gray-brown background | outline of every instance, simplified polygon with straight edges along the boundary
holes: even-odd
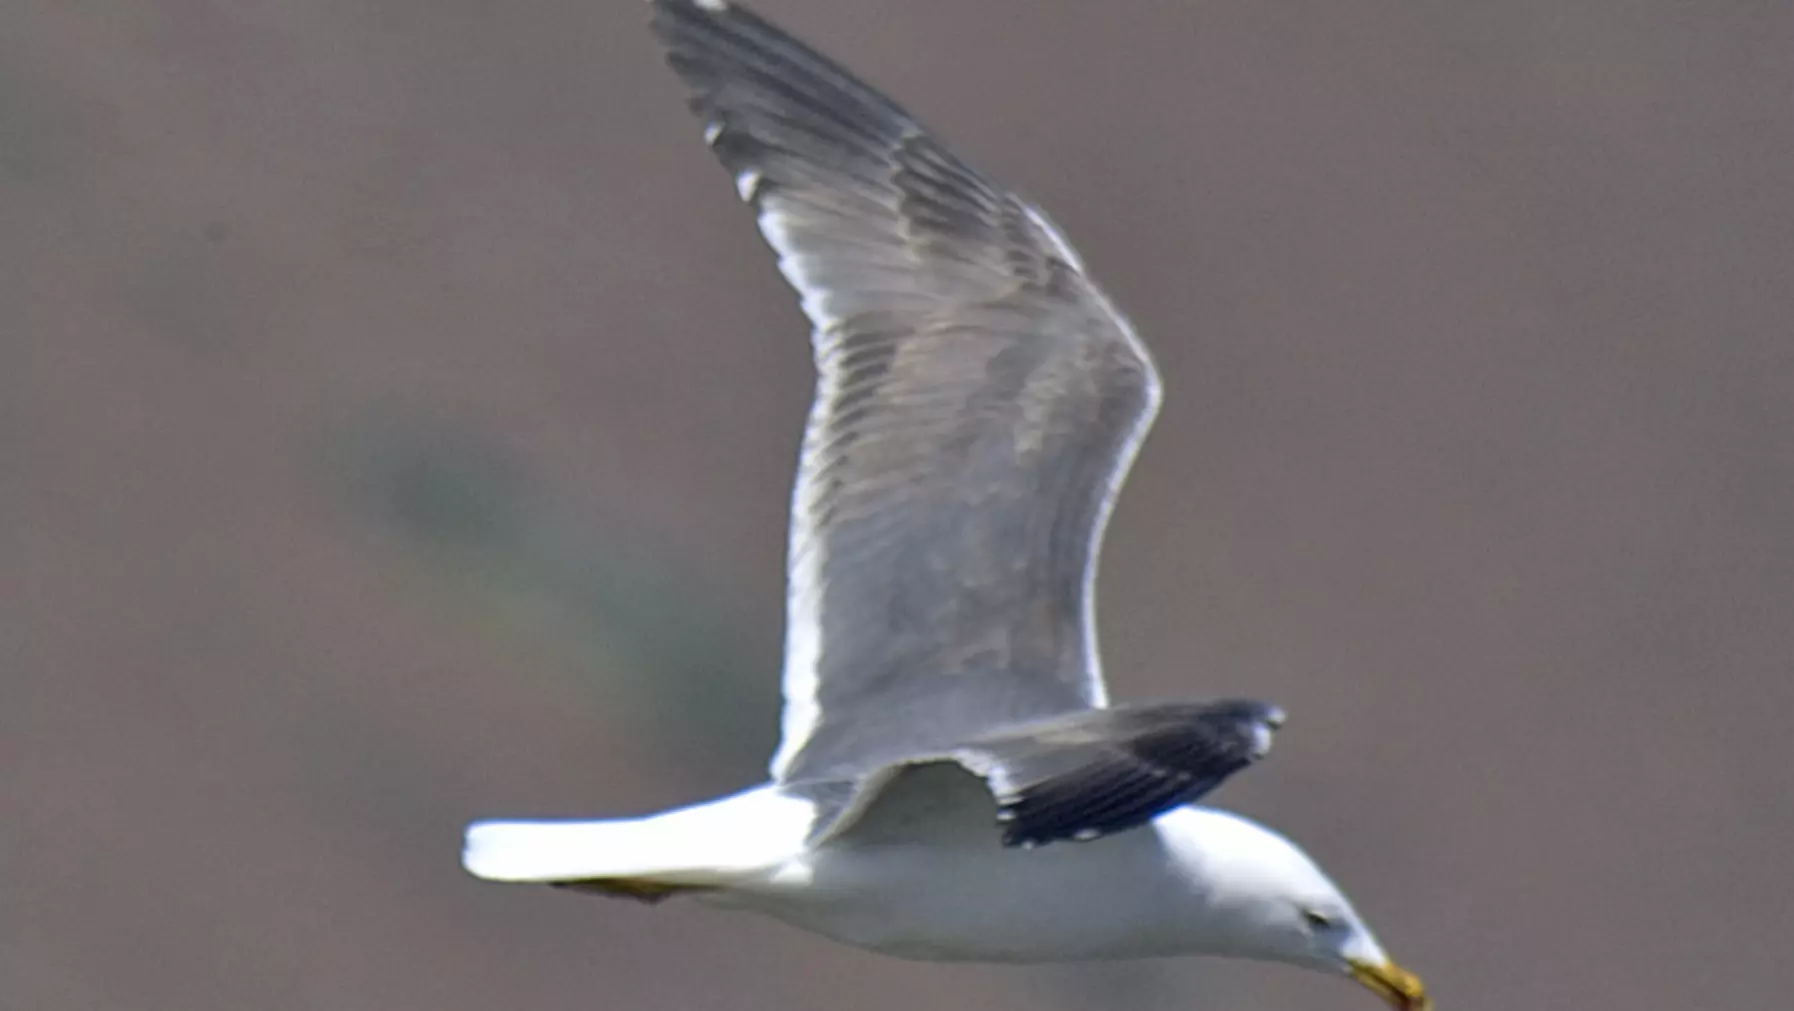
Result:
[[[1369,1008],[1370,998],[1333,981],[1279,968],[1190,960],[1101,968],[935,967],[880,959],[749,918],[675,904],[654,909],[472,882],[456,864],[461,823],[480,814],[627,813],[687,802],[754,782],[774,732],[784,497],[810,378],[802,322],[725,177],[710,161],[632,1],[16,0],[0,5],[0,656],[0,1007],[24,1009],[449,1009]],[[1118,697],[1261,694],[1294,714],[1274,757],[1221,795],[1310,845],[1448,1010],[1779,1008],[1790,986],[1794,610],[1794,189],[1794,4],[1761,2],[765,0],[768,11],[896,94],[972,159],[1046,204],[1156,349],[1171,395],[1118,514],[1103,574],[1105,644]]]

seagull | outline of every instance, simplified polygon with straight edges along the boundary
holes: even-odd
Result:
[[[1242,816],[1197,803],[1223,780],[1265,756],[1284,713],[1252,699],[1110,705],[1100,665],[1093,604],[1100,542],[1118,491],[1161,401],[1161,384],[1148,350],[1044,212],[962,161],[894,102],[735,0],[651,0],[653,28],[686,86],[709,148],[731,175],[812,325],[817,387],[802,444],[790,516],[781,740],[765,784],[722,799],[635,819],[476,822],[466,830],[463,864],[475,876],[655,902],[678,895],[759,913],[841,942],[904,959],[1028,963],[1208,954],[1282,962],[1355,979],[1399,1011],[1432,1007],[1421,980],[1392,961],[1340,888],[1292,841]]]

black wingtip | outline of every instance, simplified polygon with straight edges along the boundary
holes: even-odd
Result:
[[[741,173],[754,171],[756,195],[762,182],[776,188],[821,166],[840,173],[877,173],[892,146],[918,129],[913,119],[897,105],[838,64],[748,8],[721,0],[653,0],[652,29],[666,51],[668,64],[690,89],[689,107],[704,124],[707,144],[741,184]]]
[[[1280,708],[1252,700],[1224,700],[1210,703],[1137,706],[1092,711],[1058,723],[999,736],[966,749],[1000,771],[1009,788],[999,796],[999,819],[1004,845],[1030,847],[1058,841],[1088,841],[1141,826],[1168,810],[1199,800],[1230,776],[1263,757],[1284,714]]]

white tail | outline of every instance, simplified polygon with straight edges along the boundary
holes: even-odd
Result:
[[[563,881],[634,874],[642,870],[630,856],[639,849],[632,842],[640,821],[623,820],[591,822],[477,822],[468,827],[462,859],[465,869],[477,877],[497,881],[524,882]]]
[[[484,821],[468,826],[462,862],[468,872],[483,879],[511,882],[558,882],[613,878],[643,879],[673,885],[720,886],[757,871],[767,870],[801,853],[815,813],[811,804],[766,786],[715,801],[644,818],[597,821]]]

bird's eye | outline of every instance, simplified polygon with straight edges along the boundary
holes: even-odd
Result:
[[[1324,912],[1313,909],[1303,909],[1302,915],[1305,922],[1313,930],[1327,930],[1337,927],[1340,922],[1339,918]]]

